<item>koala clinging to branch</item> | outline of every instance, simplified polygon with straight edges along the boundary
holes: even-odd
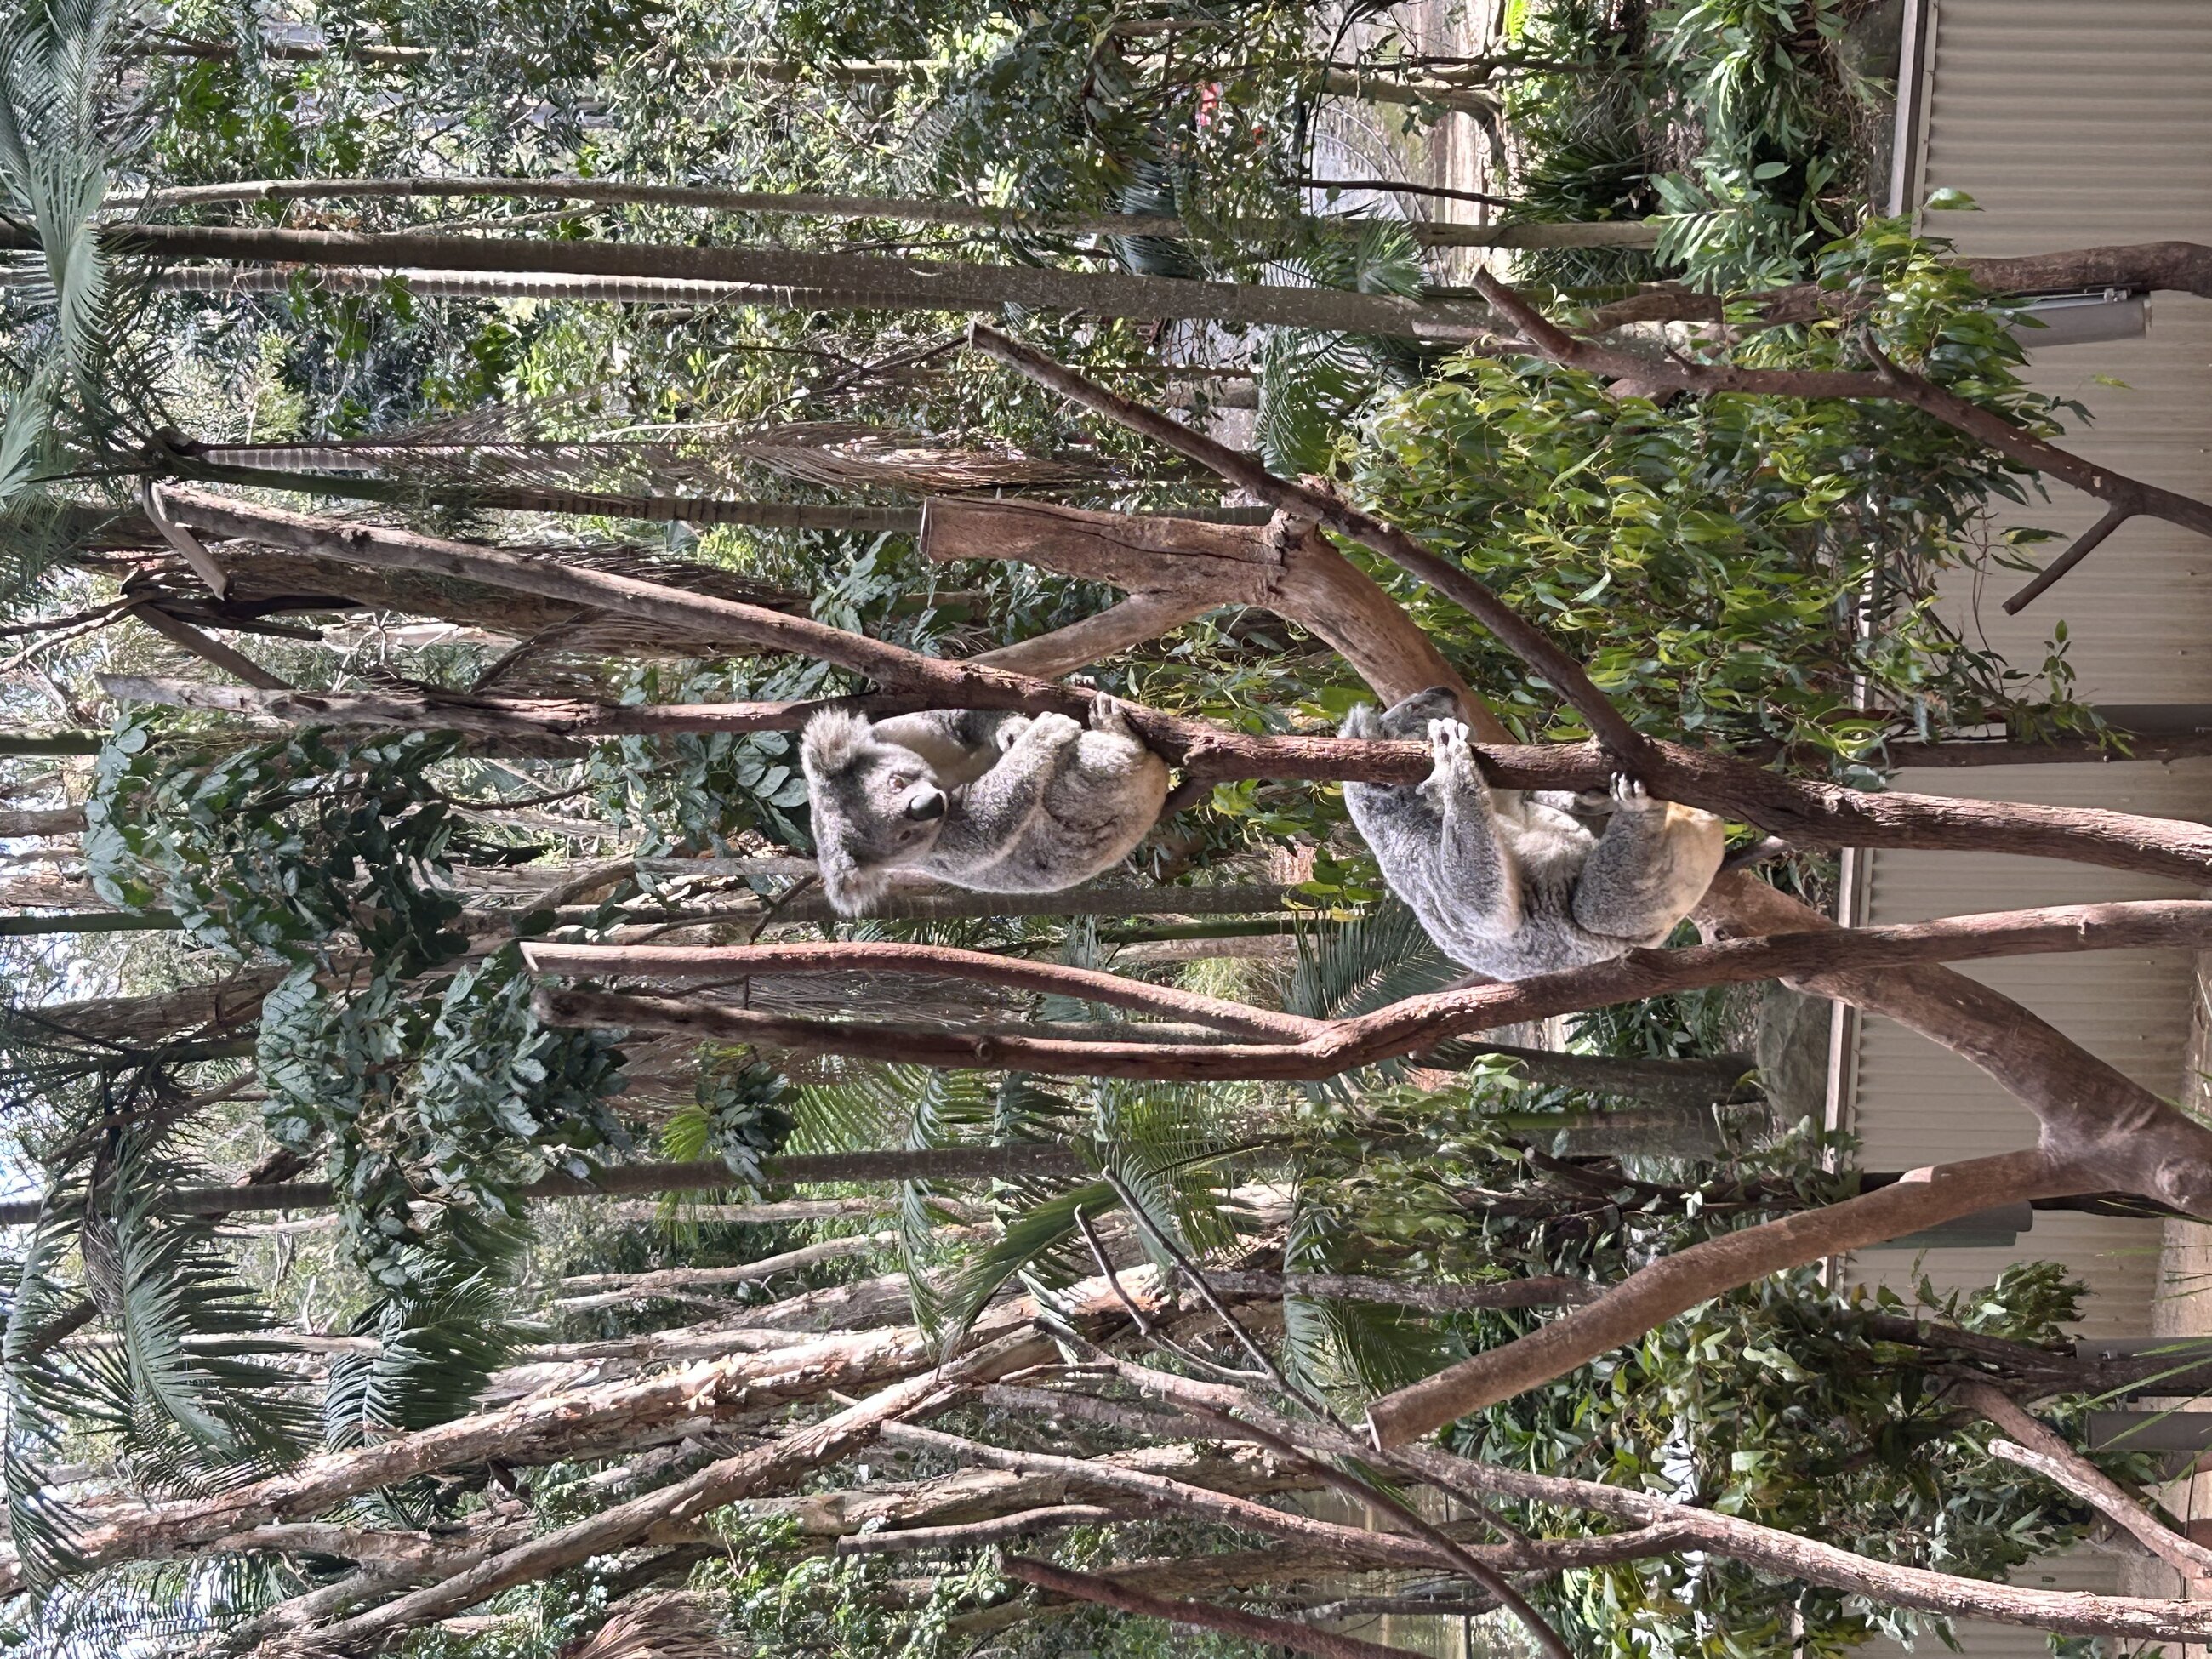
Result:
[[[1094,699],[1088,728],[1060,713],[1030,716],[985,709],[930,711],[873,723],[858,714],[825,711],[808,721],[801,743],[801,763],[810,789],[821,880],[831,903],[844,915],[858,915],[884,896],[895,870],[912,871],[968,890],[1037,893],[1069,888],[1114,866],[1132,851],[1158,817],[1168,790],[1167,765],[1143,744],[1109,696]]]
[[[1428,738],[1435,760],[1431,776],[1418,785],[1345,784],[1346,803],[1393,890],[1411,907],[1439,948],[1464,967],[1506,981],[1579,967],[1662,943],[1700,898],[1723,861],[1725,831],[1720,820],[1702,811],[1652,799],[1632,778],[1615,778],[1607,825],[1597,835],[1563,808],[1577,796],[1490,789],[1474,761],[1455,694],[1435,687],[1379,713],[1370,705],[1354,709],[1340,731],[1345,738]]]

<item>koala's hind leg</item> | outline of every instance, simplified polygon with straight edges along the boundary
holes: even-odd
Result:
[[[1651,798],[1638,781],[1624,775],[1614,780],[1614,810],[1577,878],[1573,904],[1575,921],[1591,933],[1634,944],[1656,945],[1695,906],[1718,870],[1725,850],[1725,830],[1721,820],[1698,810]]]
[[[1519,871],[1498,840],[1497,805],[1468,746],[1468,726],[1453,718],[1431,720],[1427,732],[1434,762],[1431,776],[1417,787],[1441,815],[1442,832],[1436,865],[1437,885],[1469,926],[1483,935],[1503,938],[1519,931],[1523,921]]]
[[[939,787],[948,791],[974,780],[989,769],[1017,734],[1023,717],[1000,710],[928,710],[875,721],[873,736],[919,754],[929,767]]]
[[[962,802],[963,836],[994,850],[1010,846],[1043,809],[1048,789],[1071,760],[1085,729],[1066,715],[1046,713],[1031,718],[994,766],[969,786]]]

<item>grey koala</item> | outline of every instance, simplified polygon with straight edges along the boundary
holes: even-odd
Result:
[[[908,870],[976,891],[1051,892],[1074,885],[1115,865],[1132,851],[1158,816],[1168,790],[1168,769],[1141,742],[1110,697],[1094,699],[1088,729],[1064,714],[1029,716],[983,709],[931,711],[872,723],[858,714],[825,711],[808,721],[801,743],[801,762],[810,790],[821,878],[830,902],[843,915],[860,915],[884,896],[896,870]]]
[[[1503,981],[1579,967],[1662,943],[1700,898],[1723,861],[1725,831],[1722,821],[1701,811],[1654,799],[1632,777],[1615,777],[1602,833],[1595,833],[1573,813],[1600,810],[1589,798],[1553,792],[1492,791],[1474,762],[1454,693],[1434,687],[1379,713],[1371,705],[1354,708],[1340,730],[1346,738],[1427,738],[1434,757],[1434,770],[1419,785],[1346,784],[1346,805],[1393,890],[1412,908],[1433,940],[1454,962]]]

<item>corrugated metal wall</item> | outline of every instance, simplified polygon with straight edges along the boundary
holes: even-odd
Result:
[[[1915,201],[1940,186],[1966,191],[1981,211],[1924,214],[1922,224],[1971,254],[2004,255],[2175,238],[2212,240],[2212,5],[2199,0],[1932,0]],[[2019,578],[1950,596],[1960,623],[2023,666],[2037,663],[2053,623],[2065,620],[2081,696],[2100,703],[2212,703],[2212,540],[2139,520],[2124,526],[2020,619],[2006,619],[1997,604]],[[2145,339],[2050,349],[2034,355],[2032,380],[2040,390],[2081,398],[2098,417],[2068,446],[2125,472],[2198,494],[2212,492],[2212,302],[2159,294]],[[1869,1019],[1858,1029],[1843,1120],[1862,1137],[1865,1168],[1893,1169],[1999,1151],[2033,1140],[2031,1115],[1971,1066],[1891,1023]],[[2161,1096],[2179,1092],[2193,989],[2186,953],[2136,951],[1974,964],[1967,971],[2023,1003]],[[1861,863],[1863,919],[1877,923],[2021,906],[2176,894],[2172,885],[2077,866],[1990,855],[1879,853]],[[2014,1250],[1932,1250],[1920,1264],[1941,1286],[1986,1283],[2009,1257],[2063,1259],[2089,1280],[2096,1297],[2087,1327],[2100,1334],[2149,1331],[2160,1231],[2154,1224],[2045,1215]],[[1898,787],[2212,820],[2212,763],[1905,773]],[[2087,528],[2101,507],[2057,486],[2051,501],[2002,517],[2071,536]],[[1909,1253],[1869,1252],[1851,1265],[1855,1278],[1902,1280],[1915,1265]]]
[[[2172,239],[2212,241],[2212,4],[2188,0],[1936,0],[1917,202],[1944,185],[1967,191],[1982,210],[1923,214],[1923,227],[1971,255],[2006,256]],[[2212,540],[2141,518],[2124,525],[2075,573],[2016,620],[1998,609],[2010,579],[1970,608],[1990,643],[2019,662],[2033,663],[2054,620],[2063,617],[2074,638],[2069,654],[2090,696],[2111,702],[2212,702]],[[2212,300],[2160,293],[2145,338],[2053,349],[2035,356],[2033,381],[2040,391],[2081,398],[2097,418],[2068,446],[2136,477],[2196,495],[2212,491]],[[2012,518],[2072,538],[2100,515],[2098,503],[2058,485],[2051,501]]]

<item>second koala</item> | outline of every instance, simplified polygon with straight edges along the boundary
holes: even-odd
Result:
[[[1474,762],[1455,695],[1436,687],[1378,713],[1371,705],[1355,708],[1340,728],[1345,738],[1427,738],[1434,757],[1434,770],[1419,785],[1346,784],[1346,804],[1393,890],[1411,907],[1440,950],[1466,968],[1504,981],[1579,967],[1662,943],[1697,902],[1722,865],[1726,837],[1722,821],[1702,811],[1652,799],[1632,778],[1615,778],[1606,827],[1598,835],[1558,804],[1576,799],[1490,789]]]
[[[1168,768],[1139,741],[1110,697],[1094,699],[1088,728],[1063,714],[1030,716],[982,710],[932,711],[872,723],[861,715],[835,712],[817,714],[806,726],[801,744],[823,887],[842,914],[860,915],[884,896],[901,869],[981,892],[1043,892],[1074,886],[1126,858],[1157,819],[1168,790]]]

